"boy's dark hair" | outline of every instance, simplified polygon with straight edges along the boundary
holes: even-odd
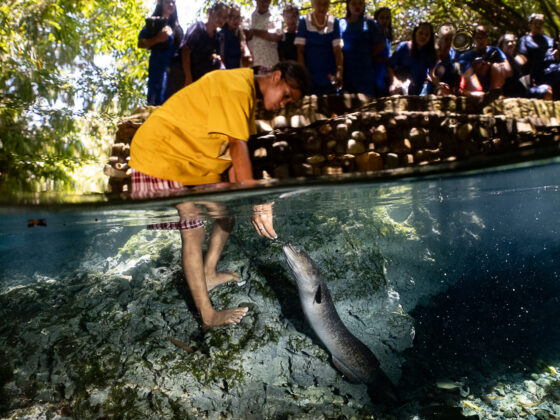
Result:
[[[304,96],[309,88],[309,76],[306,68],[297,62],[292,60],[287,60],[276,63],[272,68],[271,71],[275,71],[280,70],[282,77],[287,83],[291,88],[300,90]]]

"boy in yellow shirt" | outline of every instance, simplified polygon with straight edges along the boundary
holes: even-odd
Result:
[[[223,172],[229,168],[229,182],[254,183],[251,163],[246,142],[251,134],[256,133],[255,120],[256,100],[261,99],[266,110],[276,110],[301,97],[308,88],[308,77],[304,68],[295,62],[280,62],[266,74],[255,74],[253,69],[246,68],[214,71],[176,93],[149,117],[136,133],[131,144],[132,196],[139,198],[152,196],[164,191],[178,191],[186,186],[219,183]],[[218,312],[213,308],[208,296],[208,290],[229,281],[241,281],[236,273],[216,273],[216,265],[234,223],[230,218],[219,218],[214,225],[207,254],[202,257],[202,244],[204,236],[203,224],[193,203],[184,203],[178,207],[180,218],[183,266],[189,288],[202,319],[203,327],[208,328],[240,322],[249,308],[233,308]],[[272,207],[267,204],[255,207],[252,222],[259,235],[272,239],[277,237],[272,225]]]

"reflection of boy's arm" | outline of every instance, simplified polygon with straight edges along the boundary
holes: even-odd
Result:
[[[190,59],[191,51],[185,44],[181,50],[181,54],[182,66],[185,73],[185,86],[187,86],[192,83],[191,62],[191,57]]]

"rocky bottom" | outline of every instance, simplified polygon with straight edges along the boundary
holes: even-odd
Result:
[[[239,271],[245,283],[224,285],[210,292],[215,307],[250,306],[250,312],[239,325],[216,329],[204,334],[200,332],[181,270],[178,232],[142,230],[134,234],[108,259],[93,253],[116,232],[100,233],[77,269],[54,278],[36,274],[28,280],[13,278],[0,292],[0,416],[13,419],[114,418],[289,418],[293,419],[354,418],[507,418],[548,419],[560,418],[560,366],[557,328],[550,327],[559,314],[558,287],[552,284],[531,301],[534,290],[522,296],[530,311],[541,308],[541,315],[510,312],[485,326],[476,304],[461,313],[450,311],[463,298],[476,300],[493,294],[482,286],[466,297],[464,285],[447,286],[423,284],[424,296],[435,296],[426,306],[401,305],[385,266],[384,257],[367,243],[373,233],[358,222],[350,226],[324,219],[315,221],[332,239],[321,243],[317,237],[302,242],[326,273],[342,321],[379,357],[382,367],[402,391],[403,404],[395,409],[373,405],[363,385],[351,384],[331,366],[330,357],[303,320],[295,285],[281,257],[281,242],[264,244],[249,231],[234,232],[218,268]],[[410,264],[427,244],[412,237],[412,232],[386,224],[375,231],[380,244],[410,255]],[[498,325],[517,316],[534,321],[514,325],[520,336],[512,338],[510,329],[495,331]],[[495,349],[508,338],[517,340],[512,346],[520,352],[500,353]],[[354,285],[331,279],[351,277],[362,275],[362,282]],[[528,350],[519,343],[523,336],[535,343]],[[304,234],[306,226],[294,223],[293,230]]]

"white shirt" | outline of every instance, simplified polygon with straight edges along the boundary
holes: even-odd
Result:
[[[277,48],[277,42],[272,42],[256,36],[255,36],[247,43],[250,49],[253,57],[253,65],[255,66],[259,65],[269,67],[271,67],[278,63],[279,60]],[[269,31],[269,23],[271,15],[269,11],[264,14],[260,14],[255,10],[251,16],[251,25],[250,29]]]

